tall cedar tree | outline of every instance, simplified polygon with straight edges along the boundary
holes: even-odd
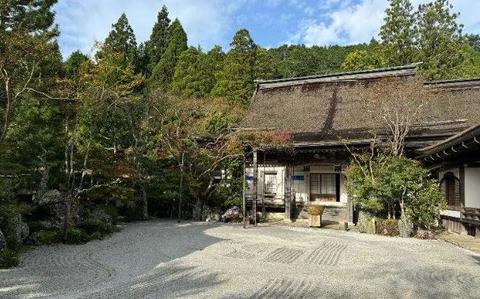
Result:
[[[154,26],[149,40],[145,43],[145,53],[148,61],[148,65],[147,69],[148,73],[151,73],[153,69],[158,63],[163,55],[166,49],[168,40],[169,28],[171,21],[168,16],[169,15],[167,7],[163,6],[157,17],[157,21]]]
[[[380,35],[386,58],[388,66],[404,65],[415,62],[416,51],[415,50],[415,35],[415,18],[412,5],[410,0],[389,0],[389,6],[386,11],[386,16],[383,24],[380,30]]]
[[[191,97],[195,95],[196,91],[195,89],[190,89],[192,81],[199,71],[198,67],[200,58],[201,55],[205,55],[201,51],[194,47],[190,47],[180,55],[178,62],[175,69],[175,72],[171,87],[171,90],[178,94],[188,97]],[[195,82],[195,86],[198,82]]]
[[[187,36],[179,20],[175,18],[169,29],[168,43],[164,54],[153,70],[149,83],[152,88],[159,88],[164,90],[168,89],[172,81],[174,74],[176,65],[181,53],[187,50]]]
[[[247,29],[240,29],[234,36],[231,44],[231,49],[226,56],[223,68],[219,74],[219,78],[217,83],[212,91],[212,96],[224,96],[231,101],[240,104],[247,105],[254,88],[254,76],[255,56],[256,46]]]
[[[451,70],[461,64],[463,60],[462,46],[464,42],[462,35],[462,31],[463,25],[457,24],[458,13],[451,13],[453,7],[448,0],[437,0],[434,2],[420,5],[417,17],[419,36],[419,60],[423,62],[422,67],[426,77],[433,80],[440,79],[448,79],[452,77]]]
[[[89,59],[86,55],[79,51],[74,51],[65,62],[64,64],[64,68],[66,76],[71,79],[76,78],[78,78],[81,65],[86,62],[90,60]]]
[[[127,17],[124,12],[121,16],[116,23],[112,25],[112,30],[107,37],[104,43],[103,49],[97,53],[97,58],[103,58],[102,56],[106,55],[106,52],[110,51],[121,54],[127,62],[133,65],[137,65],[137,59],[138,55],[137,50],[137,45],[136,38],[132,29],[128,21]]]
[[[279,72],[278,67],[275,62],[275,57],[267,50],[263,48],[257,47],[255,50],[254,78],[255,79],[263,79],[265,80],[277,78],[279,76]]]
[[[172,91],[186,97],[201,98],[208,97],[216,82],[216,75],[221,68],[224,57],[221,47],[216,46],[206,54],[199,49],[191,48],[182,53],[176,67],[175,75],[172,84]]]

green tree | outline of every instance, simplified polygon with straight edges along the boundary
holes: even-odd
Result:
[[[179,20],[175,19],[169,28],[169,33],[167,47],[162,57],[153,70],[150,80],[150,84],[152,88],[168,89],[174,75],[176,65],[181,53],[187,50],[187,36]]]
[[[200,70],[198,69],[200,57],[205,54],[198,50],[194,47],[190,47],[180,55],[177,65],[176,65],[174,77],[172,83],[171,88],[175,93],[190,97],[196,94],[196,88],[190,89],[190,87],[194,87],[200,82],[195,82],[195,85],[192,85],[192,81],[194,81]]]
[[[429,228],[437,224],[441,210],[446,208],[445,200],[440,191],[438,182],[429,178],[429,171],[421,166],[419,162],[402,157],[379,154],[373,157],[361,156],[355,156],[354,160],[347,170],[347,178],[346,188],[353,201],[363,209],[381,216],[386,215],[390,218],[400,212],[403,224],[413,223],[416,227]],[[400,206],[400,211],[396,208]]]
[[[105,40],[104,45],[101,50],[97,54],[97,58],[103,58],[110,51],[122,54],[125,60],[134,65],[137,63],[137,44],[135,36],[133,30],[130,25],[127,17],[125,13],[123,13],[116,23],[112,25],[112,29],[111,31]]]
[[[462,47],[462,52],[463,60],[461,64],[452,69],[450,73],[452,77],[461,78],[476,78],[480,77],[480,52],[475,50],[473,47],[468,44],[464,44]]]
[[[452,78],[451,70],[461,64],[464,58],[463,56],[462,47],[464,40],[462,36],[462,31],[463,25],[457,24],[458,13],[451,13],[453,7],[448,0],[435,0],[434,2],[420,5],[417,15],[417,23],[419,35],[419,59],[422,63],[421,67],[425,76],[429,79],[435,80],[438,79],[447,79]]]
[[[223,68],[219,73],[218,81],[212,91],[212,96],[223,96],[231,101],[245,105],[247,105],[254,88],[254,78],[255,52],[256,46],[249,33],[246,29],[240,29],[235,35],[231,44],[230,43],[231,49],[226,56],[224,63]]]
[[[15,168],[22,169],[35,176],[40,175],[44,180],[48,178],[50,166],[55,163],[54,159],[61,133],[58,121],[58,114],[62,99],[56,98],[57,80],[62,66],[60,53],[56,39],[58,32],[57,28],[53,25],[54,14],[51,10],[56,1],[38,1],[25,3],[25,1],[9,1],[0,5],[0,114],[2,122],[0,129],[0,156],[7,160],[0,159],[0,165],[8,164],[15,167],[9,168],[15,172]],[[26,188],[36,189],[39,182],[35,179]]]
[[[11,121],[14,117],[16,108],[25,97],[38,96],[47,91],[53,79],[50,75],[55,74],[61,58],[56,40],[58,33],[57,27],[53,26],[54,16],[52,8],[57,1],[29,1],[13,0],[0,3],[0,80],[1,84],[0,95],[0,115],[1,119],[0,134],[0,144],[5,140]]]
[[[415,62],[416,50],[415,44],[416,42],[415,38],[416,34],[415,23],[415,18],[412,5],[410,0],[389,0],[389,6],[386,11],[386,16],[383,24],[380,30],[380,35],[387,63],[389,66],[404,65]]]
[[[466,34],[465,36],[467,40],[468,44],[470,44],[470,45],[475,51],[479,51],[480,53],[480,34]]]
[[[341,68],[346,71],[365,70],[373,69],[382,67],[386,66],[386,60],[383,54],[380,50],[359,50],[352,52],[346,56],[345,60],[342,64]]]
[[[268,50],[258,47],[255,50],[255,62],[253,71],[255,79],[265,79],[263,80],[273,79],[278,77],[278,68],[274,57]]]
[[[200,57],[199,64],[199,85],[201,90],[200,95],[201,97],[205,97],[209,96],[211,92],[218,80],[218,73],[222,70],[225,58],[225,54],[220,46],[214,46],[207,54]]]
[[[89,58],[84,54],[79,51],[74,51],[65,62],[64,65],[65,72],[67,77],[72,78],[76,78],[79,76],[80,68],[85,62],[89,61]]]
[[[148,59],[148,72],[151,73],[153,69],[158,63],[166,50],[168,39],[170,22],[172,21],[168,18],[169,13],[167,7],[164,5],[159,13],[158,12],[157,21],[154,26],[149,40],[145,43],[145,52]]]
[[[186,51],[182,53],[176,67],[175,75],[172,84],[172,91],[183,96],[188,97],[201,98],[208,97],[216,82],[216,75],[220,69],[221,69],[224,55],[220,47],[216,46],[207,53],[203,53],[201,50],[192,47]]]

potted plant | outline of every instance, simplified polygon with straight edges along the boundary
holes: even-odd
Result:
[[[307,203],[307,212],[309,216],[309,220],[308,220],[310,228],[311,227],[321,227],[321,220],[325,207],[318,204],[313,203],[309,203],[308,205]]]

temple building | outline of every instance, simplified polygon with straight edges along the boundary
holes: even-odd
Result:
[[[383,112],[365,106],[366,99],[379,101],[379,106],[386,102],[407,104],[412,106],[423,105],[422,113],[412,125],[405,140],[405,154],[413,159],[417,157],[440,178],[446,196],[453,209],[443,213],[446,221],[454,221],[468,217],[476,220],[468,220],[479,225],[478,213],[480,206],[480,181],[478,157],[478,138],[467,141],[462,140],[471,135],[467,129],[480,124],[480,80],[424,82],[418,72],[416,64],[382,69],[256,82],[256,88],[246,117],[239,129],[244,131],[285,132],[291,135],[291,150],[248,148],[246,158],[246,208],[283,213],[284,219],[293,221],[306,217],[305,204],[313,201],[326,207],[323,220],[339,222],[355,222],[355,208],[345,189],[345,168],[351,162],[351,151],[368,151],[376,140],[388,138],[389,132],[381,118],[375,117]],[[417,104],[422,100],[414,97],[429,97],[428,101]],[[446,222],[449,228],[459,231],[454,225]],[[469,148],[462,148],[462,142],[468,142]],[[464,231],[473,230],[467,225]]]

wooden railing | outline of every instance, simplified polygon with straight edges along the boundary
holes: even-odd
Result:
[[[476,208],[464,208],[462,211],[462,219],[465,223],[466,222],[474,224],[480,224],[480,209]]]

